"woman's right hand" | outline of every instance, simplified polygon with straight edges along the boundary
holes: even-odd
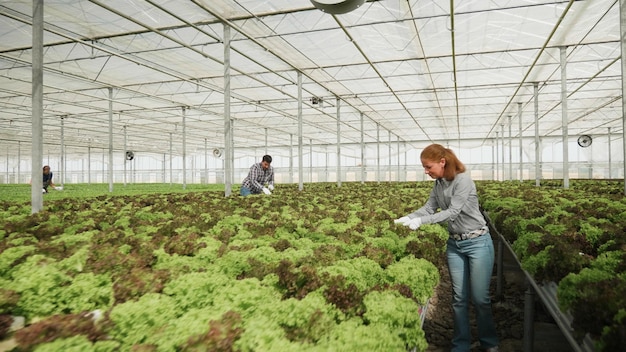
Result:
[[[404,216],[394,220],[394,223],[397,224],[405,225],[406,226],[411,220],[408,216]]]

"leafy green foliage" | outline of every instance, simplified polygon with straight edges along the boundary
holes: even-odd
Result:
[[[574,180],[569,189],[562,189],[562,184],[554,181],[542,182],[544,187],[536,187],[530,183],[500,183],[484,182],[477,184],[481,202],[504,237],[510,242],[523,268],[529,272],[538,283],[553,282],[558,283],[558,298],[561,309],[572,315],[575,334],[580,339],[589,333],[595,341],[597,351],[612,351],[622,349],[626,342],[626,299],[626,239],[626,201],[619,189],[624,187],[622,182]]]
[[[419,307],[415,305],[411,299],[404,297],[397,292],[393,291],[389,291],[383,292],[373,291],[364,298],[364,303],[366,310],[364,314],[364,321],[369,324],[378,324],[387,325],[390,331],[399,336],[408,346],[415,347],[419,350],[423,350],[427,348],[424,332],[421,328]]]
[[[105,336],[102,331],[95,323],[92,314],[80,313],[82,314],[60,315],[54,315],[33,324],[16,332],[14,337],[19,348],[23,350],[29,350],[39,344],[48,343],[58,340],[55,344],[48,344],[48,348],[55,346],[72,346],[74,349],[77,346],[88,346],[90,350],[93,342],[99,340],[103,340]],[[40,347],[44,350],[44,345]]]
[[[340,350],[345,351],[376,350],[405,351],[408,345],[423,351],[426,345],[418,313],[439,280],[423,264],[428,258],[442,260],[447,233],[441,225],[426,225],[417,232],[394,224],[392,219],[415,209],[428,195],[431,184],[402,184],[382,190],[379,186],[346,183],[340,188],[327,184],[310,185],[310,190],[298,191],[293,184],[279,187],[271,197],[228,197],[218,192],[148,192],[80,195],[66,186],[70,201],[53,192],[46,199],[46,210],[32,215],[24,205],[8,204],[0,216],[7,226],[0,233],[0,307],[5,313],[26,315],[31,343],[24,350],[74,349],[91,350],[178,351],[182,350],[249,351],[267,350],[294,351]],[[397,314],[387,314],[378,299],[388,300]],[[103,311],[101,320],[82,319],[95,311]]]

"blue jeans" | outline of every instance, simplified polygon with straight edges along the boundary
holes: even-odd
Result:
[[[251,190],[246,187],[243,187],[243,185],[240,189],[240,195],[245,197],[246,196],[247,196],[251,194],[252,194]]]
[[[454,330],[451,352],[470,352],[471,339],[469,311],[469,300],[471,299],[475,309],[479,339],[482,349],[497,346],[499,342],[493,319],[489,290],[494,261],[494,247],[490,234],[486,233],[480,237],[459,241],[448,239],[447,250],[448,269],[451,277],[453,294],[452,306],[454,314]]]

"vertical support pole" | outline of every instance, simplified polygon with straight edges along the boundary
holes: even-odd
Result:
[[[22,161],[21,152],[21,141],[18,141],[18,146],[17,151],[18,155],[17,162],[17,168],[16,183],[20,184],[21,168],[21,159]],[[8,174],[8,157],[7,159],[7,176]]]
[[[508,117],[508,137],[509,149],[508,147],[509,155],[509,180],[513,180],[512,163],[512,118],[510,114]]]
[[[522,182],[523,180],[523,143],[522,118],[522,103],[519,102],[517,103],[518,107],[518,118],[519,140],[519,181]]]
[[[6,182],[4,183],[8,184],[10,183],[9,180],[10,179],[9,174],[9,148],[7,148],[7,165],[6,163],[7,171],[6,170],[7,175]],[[18,158],[22,157],[18,154],[20,154],[19,148],[17,149]],[[19,147],[19,140],[17,143]],[[31,173],[31,178],[32,176],[32,171]],[[32,167],[32,162],[31,165]],[[43,180],[42,181],[43,183]],[[32,184],[32,181],[31,182]]]
[[[289,182],[292,183],[293,183],[293,138],[293,134],[290,134],[290,139],[289,158]]]
[[[187,166],[186,143],[186,107],[182,107],[182,155],[183,177],[183,183],[182,188],[186,190],[187,176]]]
[[[500,179],[499,174],[499,167],[500,169],[499,160],[499,131],[496,131],[495,150],[495,161],[496,165],[495,170],[495,180],[499,180]]]
[[[607,136],[609,152],[609,179],[613,178],[612,172],[611,171],[613,168],[611,164],[611,127],[608,128]]]
[[[359,122],[361,123],[361,129],[360,127],[361,137],[360,145],[361,151],[361,184],[365,184],[365,131],[363,131],[364,126],[363,119],[363,113],[361,113],[360,116],[361,117]]]
[[[231,124],[231,116],[230,105],[231,95],[230,86],[231,82],[230,71],[230,49],[231,29],[228,24],[224,23],[223,31],[224,51],[224,126],[225,148],[225,168],[224,172],[225,190],[225,196],[227,197],[231,195],[232,190],[233,170],[234,156],[231,135],[233,132]]]
[[[209,175],[208,156],[208,145],[207,138],[205,138],[204,141],[204,158],[205,178],[205,184],[209,184]]]
[[[43,196],[42,192],[43,184],[42,174],[43,148],[43,24],[44,4],[44,0],[33,0],[32,43],[32,128],[31,189],[31,214],[37,213],[43,209]]]
[[[88,158],[87,162],[88,174],[87,173],[88,183],[90,186],[91,182],[91,146],[88,146]]]
[[[312,183],[313,183],[313,145],[312,147],[313,142],[311,138],[309,148],[310,150],[309,155],[310,153],[310,158],[309,162],[310,162],[309,170],[310,178],[309,182]]]
[[[81,158],[81,166],[80,181],[78,182],[82,183],[85,183],[85,159],[83,158]]]
[[[128,153],[127,142],[127,126],[125,125],[123,126],[124,138],[124,145],[123,143],[124,149],[124,167],[123,184],[125,188],[127,185],[127,167],[128,159],[126,156],[127,151]]]
[[[626,59],[626,4],[625,0],[620,0],[619,4],[620,6],[620,30],[621,52],[621,57]],[[626,175],[626,99],[622,99],[622,146],[623,150],[622,155],[624,156],[623,167],[623,175]],[[626,90],[626,60],[622,59],[621,62],[621,66],[622,98]],[[626,196],[626,177],[624,177],[624,193]]]
[[[534,289],[530,283],[527,283],[527,290],[525,291],[524,302],[524,325],[523,352],[534,352],[534,334],[535,300],[536,293]]]
[[[173,142],[172,137],[173,133],[171,131],[169,134],[169,183],[171,187],[173,180]]]
[[[336,113],[337,121],[337,173],[337,187],[341,187],[342,183],[341,170],[341,142],[340,109],[341,101],[337,96],[336,101],[336,105],[337,109]]]
[[[567,98],[567,75],[566,68],[567,64],[566,59],[566,47],[560,47],[561,78],[561,96],[562,118],[562,133],[563,155],[563,188],[569,188],[569,166],[568,143],[568,121]]]
[[[64,183],[66,176],[66,167],[65,156],[64,125],[64,121],[65,117],[63,115],[61,118],[61,132],[60,159],[61,163],[60,168],[60,178],[59,176],[61,186],[64,187]]]
[[[407,149],[407,142],[405,141],[403,142],[403,146],[404,154],[403,152],[404,158],[403,165],[405,166],[403,167],[404,173],[404,178],[401,180],[403,181],[407,181],[406,175],[407,175],[408,156]]]
[[[398,136],[396,136],[397,152],[397,175],[396,179],[398,182],[401,181],[401,162],[400,143],[400,137]]]
[[[497,243],[498,248],[497,252],[496,265],[496,273],[497,277],[496,284],[496,296],[500,301],[503,297],[503,279],[504,281],[503,272],[503,253],[504,249],[503,238],[499,237]]]
[[[535,131],[534,135],[535,141],[535,184],[537,187],[540,186],[540,182],[542,177],[541,156],[541,148],[539,136],[539,113],[538,90],[538,82],[534,82],[533,85],[534,116],[534,123]]]
[[[388,130],[388,174],[389,176],[387,180],[389,182],[393,181],[392,180],[392,147],[391,136],[391,132],[392,131]]]
[[[112,98],[113,92],[112,87],[108,87],[109,99],[108,115],[109,119],[109,129],[108,133],[109,141],[109,148],[108,155],[109,157],[108,170],[109,192],[113,192],[113,96]]]
[[[506,180],[505,169],[505,144],[504,140],[505,136],[504,129],[504,124],[501,124],[501,134],[502,152],[502,156],[501,154],[502,162],[502,180],[504,181]]]
[[[297,109],[298,117],[298,177],[299,183],[298,188],[301,192],[303,189],[303,129],[302,92],[302,74],[299,70],[297,75],[298,85],[298,111]]]
[[[381,162],[380,161],[380,124],[376,123],[377,131],[377,136],[376,140],[377,152],[377,182],[380,183],[381,179],[381,170],[380,166]]]
[[[361,163],[361,184],[365,184],[365,154],[364,133],[364,115],[361,111],[360,116],[360,145],[361,159],[360,157]]]
[[[325,147],[325,181],[328,182],[329,176],[329,156],[328,149],[329,148]]]

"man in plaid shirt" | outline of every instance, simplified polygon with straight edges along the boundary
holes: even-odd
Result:
[[[249,174],[247,176],[243,181],[240,190],[240,196],[247,196],[251,194],[259,194],[262,192],[269,195],[274,188],[274,174],[272,166],[271,168],[272,157],[269,155],[264,155],[261,162],[253,164],[250,168]]]

